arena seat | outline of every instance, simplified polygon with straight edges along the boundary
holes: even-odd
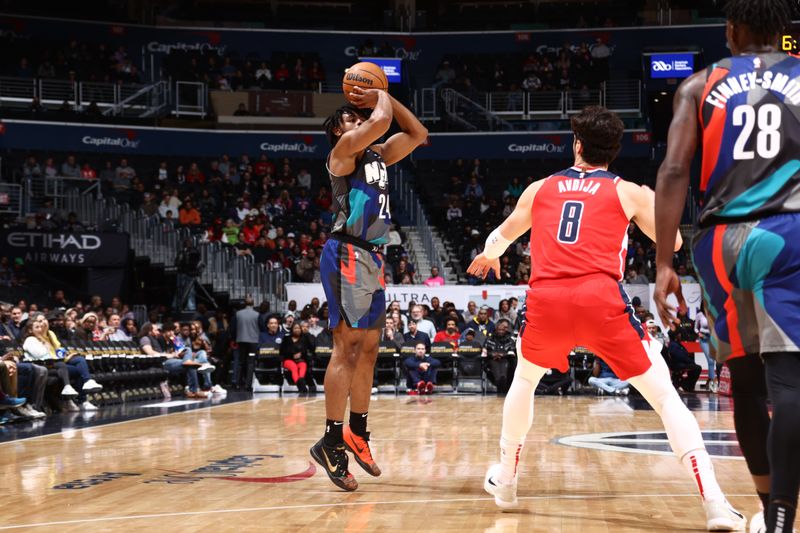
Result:
[[[392,392],[396,393],[399,391],[400,377],[399,363],[400,355],[394,345],[388,342],[384,341],[379,344],[377,361],[375,367],[375,381],[379,392]]]
[[[437,389],[442,390],[456,391],[456,358],[452,344],[447,340],[442,342],[434,342],[431,346],[431,356],[440,362],[441,366],[437,374]]]
[[[283,376],[279,346],[276,344],[265,344],[260,346],[256,361],[254,373],[253,388],[253,392],[282,392]]]
[[[456,354],[456,392],[485,392],[487,387],[487,381],[484,369],[484,362],[482,356],[482,347],[480,343],[473,341],[466,341],[459,344]]]
[[[333,346],[332,339],[328,338],[318,339],[314,351],[314,355],[311,362],[310,369],[310,375],[316,384],[319,391],[324,391],[324,377],[329,363],[332,356]]]

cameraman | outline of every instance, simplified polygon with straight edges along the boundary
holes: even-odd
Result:
[[[193,244],[192,239],[186,238],[183,243],[183,247],[178,253],[175,260],[175,264],[177,271],[177,283],[176,292],[173,304],[173,308],[179,311],[196,311],[195,292],[195,279],[201,274],[203,267],[199,250]]]

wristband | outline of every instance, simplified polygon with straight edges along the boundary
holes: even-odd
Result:
[[[498,227],[490,233],[486,240],[484,250],[484,255],[489,259],[496,259],[502,256],[506,249],[511,245],[513,241],[510,241],[503,237]]]

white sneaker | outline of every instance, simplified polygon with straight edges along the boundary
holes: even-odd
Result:
[[[709,390],[713,393],[717,393],[719,389],[719,386],[717,382],[716,381],[712,381],[709,386]]]
[[[79,407],[75,404],[75,402],[70,399],[68,399],[63,401],[63,411],[66,412],[76,412],[80,411]]]
[[[215,366],[208,363],[203,363],[197,370],[198,373],[203,374],[209,373],[213,372],[216,368]]]
[[[45,413],[43,413],[35,409],[27,404],[17,409],[20,411],[26,416],[36,419],[46,417]]]
[[[498,481],[501,465],[495,464],[489,467],[485,476],[484,486],[484,490],[495,497],[495,504],[502,509],[513,509],[518,507],[517,490],[517,484],[516,480],[510,484],[502,484]]]
[[[759,512],[753,515],[750,522],[749,533],[765,533],[766,531],[765,519],[764,518],[763,511],[759,511]]]
[[[379,392],[377,387],[372,387],[371,389],[371,393],[372,395],[377,394]]]
[[[707,519],[707,531],[741,531],[745,530],[747,523],[746,518],[729,504],[726,500],[705,502],[703,503]]]
[[[61,392],[61,395],[65,397],[76,397],[80,394],[70,385],[72,384],[68,384],[66,385],[65,385]]]
[[[82,403],[80,407],[82,410],[89,411],[97,411],[98,407],[90,402],[90,401],[87,400]]]
[[[211,388],[211,392],[214,394],[220,394],[222,395],[227,394],[227,390],[223,388],[219,385],[215,385]]]
[[[103,386],[98,383],[93,379],[90,379],[83,384],[82,390],[86,392],[97,392],[103,389]]]

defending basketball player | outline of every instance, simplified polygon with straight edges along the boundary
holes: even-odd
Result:
[[[698,142],[703,142],[700,188],[704,193],[703,207],[692,245],[694,266],[702,282],[716,359],[730,367],[736,433],[766,515],[766,528],[763,514],[754,515],[750,531],[792,531],[800,484],[800,458],[796,452],[800,439],[800,247],[800,79],[800,60],[780,52],[780,35],[791,26],[792,4],[789,0],[730,0],[727,5],[726,37],[732,55],[683,81],[676,94],[666,157],[659,171],[657,189],[657,282],[654,296],[663,321],[675,320],[666,298],[669,293],[679,294],[680,284],[673,268],[671,249],[689,185],[689,170]],[[767,390],[774,408],[771,423],[767,407]]]
[[[621,148],[623,123],[616,115],[601,107],[588,107],[572,118],[574,166],[528,186],[513,212],[486,240],[484,251],[472,263],[467,272],[484,278],[491,269],[499,275],[499,259],[511,243],[530,229],[532,269],[518,342],[519,363],[504,405],[500,463],[489,467],[483,486],[501,508],[517,507],[518,461],[532,421],[535,386],[550,368],[568,371],[568,354],[575,345],[585,346],[608,363],[618,377],[635,385],[661,418],[673,450],[695,482],[703,501],[709,531],[743,530],[746,519],[728,504],[717,482],[696,421],[673,387],[657,341],[651,340],[636,317],[622,286],[627,245],[627,228],[632,219],[649,238],[655,238],[653,191],[626,181],[607,170]],[[673,236],[677,250],[682,242],[676,232]]]
[[[387,242],[391,221],[387,167],[403,159],[427,138],[427,130],[411,112],[384,90],[355,87],[347,97],[354,104],[339,108],[325,123],[326,134],[332,146],[327,163],[334,199],[335,217],[332,230],[321,257],[321,277],[329,308],[334,345],[324,382],[327,420],[324,437],[311,448],[310,452],[336,486],[348,491],[357,490],[358,483],[348,469],[347,448],[351,451],[359,465],[372,476],[379,476],[381,472],[371,454],[367,429],[367,415],[381,329],[384,325],[386,305],[385,301],[384,260],[379,248]],[[393,135],[382,144],[375,143],[390,127],[393,117],[402,131]],[[349,426],[343,426],[348,397],[350,401]],[[366,109],[373,109],[367,119]]]

